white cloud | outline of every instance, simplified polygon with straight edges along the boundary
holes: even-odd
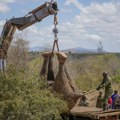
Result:
[[[9,8],[6,4],[0,3],[0,12],[3,13],[8,12],[10,9]]]
[[[59,38],[59,43],[62,49],[63,48],[68,48],[85,45],[83,47],[91,48],[92,44],[97,45],[95,44],[99,42],[100,41],[107,43],[107,40],[109,43],[114,40],[117,43],[120,37],[119,30],[120,32],[120,26],[119,28],[120,23],[119,18],[120,20],[118,3],[115,3],[109,2],[107,3],[102,3],[100,4],[96,3],[92,3],[88,6],[79,5],[83,7],[79,7],[80,11],[78,15],[75,16],[75,18],[73,18],[72,22],[65,22],[59,25],[59,32],[60,32],[58,36]],[[43,44],[48,43],[52,45],[53,41],[53,35],[51,31],[53,27],[52,26],[47,28],[41,29],[38,28],[36,24],[28,29],[27,28],[29,35],[31,40],[30,41],[32,46],[42,45]],[[70,5],[71,3],[75,5],[77,0],[67,0]],[[94,46],[95,49],[98,46]]]
[[[47,27],[49,28],[40,28],[39,29],[38,24],[34,24],[36,25],[33,25],[29,27],[22,31],[17,31],[15,35],[16,36],[17,35],[24,36],[22,37],[30,41],[30,47],[41,46],[45,45],[47,43],[51,45],[53,44],[53,36],[52,31],[53,27],[49,26]]]
[[[2,31],[3,26],[5,22],[6,21],[0,21],[0,34]]]
[[[9,4],[15,2],[15,0],[0,0],[0,13],[4,13],[10,11],[10,9],[8,5]]]
[[[119,25],[120,27],[120,2],[109,2],[99,3],[95,2],[90,4],[91,5],[85,6],[83,5],[76,0],[67,0],[64,7],[66,11],[63,12],[68,12],[68,14],[71,14],[67,8],[67,7],[70,8],[66,5],[70,5],[72,4],[76,6],[78,8],[79,12],[74,18],[70,18],[73,19],[67,22],[63,22],[60,24],[59,25],[59,32],[58,36],[59,40],[60,48],[67,48],[76,47],[80,46],[89,48],[93,45],[95,49],[97,47],[96,44],[99,41],[103,41],[103,46],[107,47],[104,49],[112,49],[113,51],[112,44],[114,44],[110,41],[114,41],[114,43],[116,43],[116,50],[120,49],[118,48],[117,47],[119,46],[118,43],[120,39],[120,35],[119,33],[120,29]],[[28,40],[30,40],[30,45],[33,46],[41,46],[47,43],[51,45],[53,44],[53,34],[52,32],[53,26],[49,26],[44,28],[39,28],[38,26],[40,25],[32,25],[32,26],[21,32],[20,33],[27,37]],[[0,22],[0,28],[3,23]],[[108,45],[104,45],[108,43],[110,44]],[[61,19],[63,18],[58,18]]]
[[[67,5],[74,4],[78,9],[83,10],[83,5],[78,2],[78,0],[66,0],[65,4],[63,5]]]
[[[120,40],[115,40],[119,43],[120,41]]]
[[[79,14],[76,15],[74,19],[73,17],[73,22],[69,24],[73,24],[68,26],[68,25],[64,23],[64,27],[66,31],[65,33],[68,35],[70,35],[70,40],[73,39],[73,42],[76,42],[78,40],[84,41],[89,40],[89,41],[93,40],[94,41],[98,41],[100,40],[106,43],[108,42],[112,48],[112,41],[114,40],[116,44],[120,38],[120,33],[119,35],[120,27],[120,2],[112,2],[112,1],[101,3],[94,2],[87,6],[82,5],[78,0],[66,0],[66,1],[65,5],[69,5],[73,4],[74,5],[80,10]],[[76,41],[75,40],[76,38]]]
[[[72,9],[68,9],[62,8],[61,11],[63,13],[71,13],[72,11]]]
[[[0,21],[0,28],[3,26],[5,21]]]
[[[1,3],[11,3],[15,2],[15,0],[0,0]]]
[[[86,28],[88,27],[89,29],[89,27],[94,30],[99,34],[99,32],[103,32],[103,30],[106,34],[110,34],[111,32],[111,36],[114,32],[115,34],[119,29],[120,31],[120,28],[118,26],[120,23],[119,19],[120,19],[119,13],[119,9],[117,9],[116,4],[111,3],[107,3],[99,4],[99,6],[96,2],[96,4],[93,4],[86,8],[84,9],[88,12],[84,14],[85,13],[81,13],[76,17],[75,21],[76,19],[78,23],[80,23],[85,24],[83,25],[87,27]]]
[[[98,35],[94,34],[85,34],[84,36],[86,40],[87,40],[100,41],[101,39],[102,38]]]

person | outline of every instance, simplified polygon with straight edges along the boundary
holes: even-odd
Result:
[[[89,103],[87,97],[84,95],[82,98],[82,99],[79,104],[81,106],[89,106]]]
[[[97,98],[96,107],[98,108],[102,108],[103,104],[103,100],[102,93],[100,90],[98,97]]]
[[[114,108],[116,109],[120,109],[120,96],[115,99],[115,103]]]
[[[103,79],[101,83],[96,89],[99,90],[102,88],[105,88],[105,91],[103,99],[103,110],[106,110],[108,105],[108,100],[111,96],[113,91],[111,79],[108,75],[107,72],[103,72]]]
[[[112,107],[113,110],[115,107],[115,102],[119,96],[118,91],[116,90],[114,90],[114,93],[111,97],[113,102]]]
[[[112,107],[113,101],[111,97],[108,99],[108,109],[112,109]]]

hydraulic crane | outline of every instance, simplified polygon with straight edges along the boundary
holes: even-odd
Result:
[[[4,25],[0,38],[0,70],[4,70],[5,66],[6,66],[6,62],[7,52],[13,38],[14,32],[15,34],[16,29],[21,30],[22,30],[28,27],[37,22],[39,22],[44,18],[50,15],[56,15],[58,10],[57,3],[58,2],[54,2],[53,1],[49,2],[46,2],[42,5],[33,10],[23,17],[15,18],[13,18],[9,20],[8,19]]]

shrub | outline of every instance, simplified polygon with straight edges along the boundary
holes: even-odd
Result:
[[[0,120],[50,120],[53,116],[56,120],[60,119],[60,113],[64,112],[67,110],[67,106],[66,103],[58,98],[57,95],[53,94],[50,90],[47,89],[48,87],[45,81],[41,80],[40,77],[32,72],[32,73],[27,71],[15,69],[11,66],[5,73],[0,73]]]

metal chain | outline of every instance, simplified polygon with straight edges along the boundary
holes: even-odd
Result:
[[[57,14],[56,12],[54,15],[54,30],[53,28],[54,37],[57,38],[58,31],[57,27],[58,23]]]
[[[55,13],[54,16],[54,27],[53,31],[54,35],[54,39],[53,50],[52,50],[53,52],[56,44],[57,47],[58,52],[59,51],[58,40],[57,36],[58,32],[57,24],[58,25],[57,13]]]

